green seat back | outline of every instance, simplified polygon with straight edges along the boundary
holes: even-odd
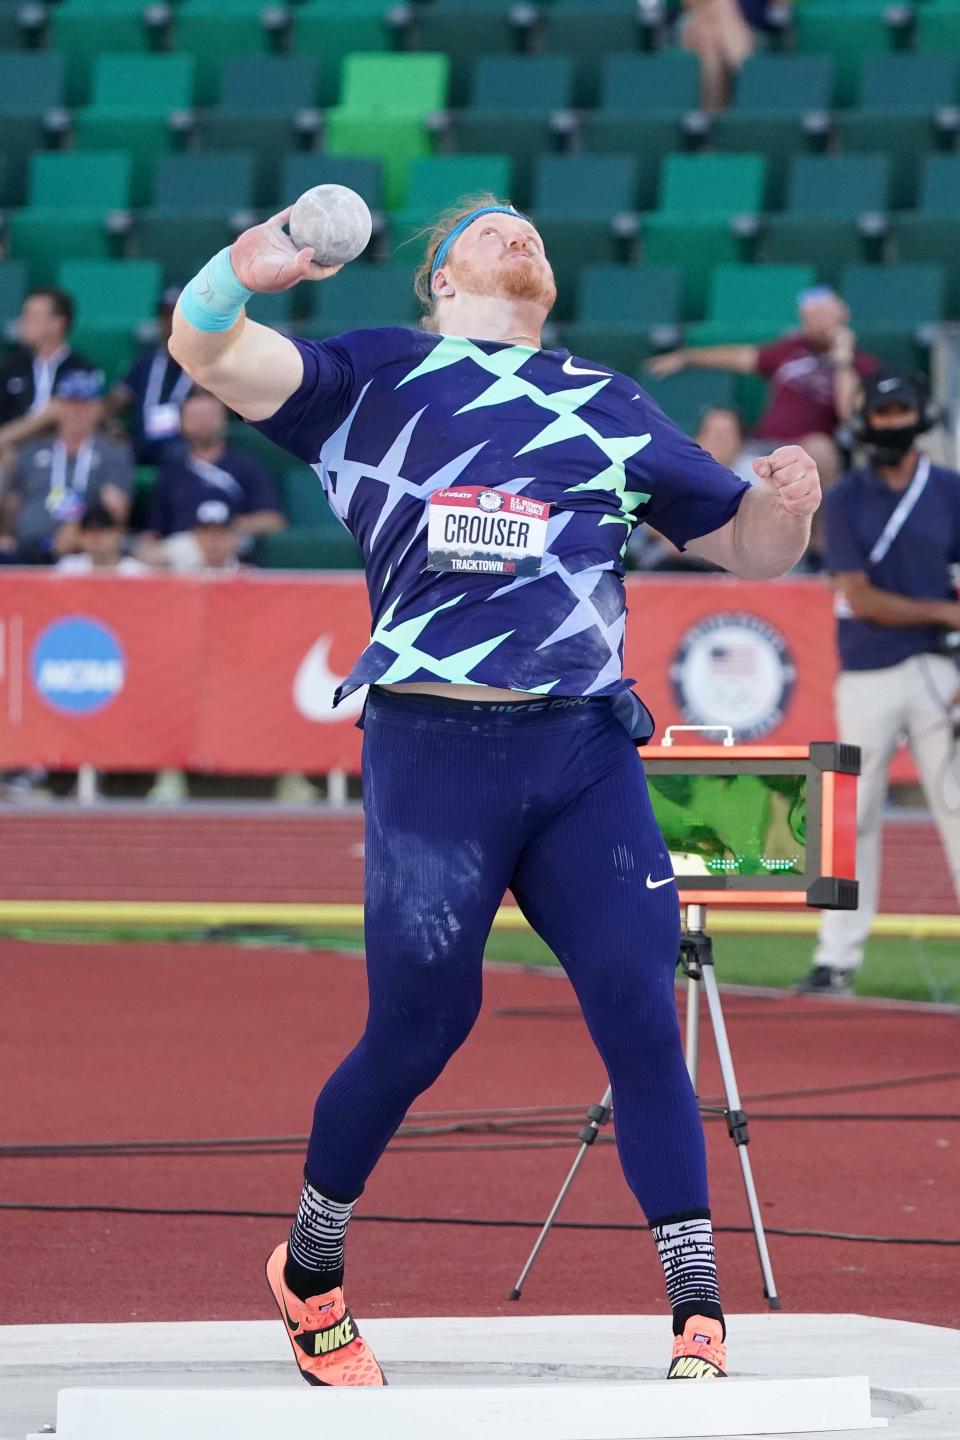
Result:
[[[30,206],[64,210],[107,211],[127,208],[130,202],[131,166],[129,155],[123,151],[88,153],[65,151],[39,151],[31,157],[29,169],[29,202]]]
[[[205,212],[195,214],[178,206],[172,210],[141,210],[135,217],[138,253],[160,263],[164,286],[182,285],[203,266],[208,259],[236,237],[236,230],[230,226],[230,218],[225,212],[216,214]]]
[[[230,56],[223,64],[219,79],[219,100],[222,108],[236,112],[247,111],[254,117],[260,112],[290,115],[317,105],[317,68],[314,59],[304,56],[257,55]],[[256,119],[251,118],[251,125],[255,127]]]
[[[214,108],[201,112],[198,126],[202,148],[218,152],[248,150],[254,155],[254,199],[256,206],[271,209],[279,209],[278,182],[286,156],[297,147],[292,117],[263,113],[237,112]]]
[[[816,283],[817,275],[812,266],[771,264],[739,265],[719,265],[714,272],[710,288],[708,315],[710,320],[721,324],[739,322],[746,313],[757,328],[775,335],[796,325],[798,292]]]
[[[649,54],[623,53],[609,55],[604,59],[599,101],[600,111],[613,113],[628,112],[669,114],[678,116],[697,107],[699,99],[699,65],[695,55],[681,50],[667,50]]]
[[[580,323],[615,328],[647,330],[654,326],[677,324],[681,318],[681,272],[677,266],[600,264],[587,266],[581,271],[578,297],[577,318]]]
[[[891,169],[889,159],[880,153],[859,155],[806,155],[795,158],[791,167],[788,185],[787,210],[798,215],[848,218],[871,212],[884,212],[890,203]]]
[[[848,105],[853,102],[862,59],[866,55],[891,50],[892,34],[885,20],[886,6],[879,3],[865,7],[857,5],[850,0],[834,0],[830,3],[812,3],[802,0],[793,10],[796,49],[803,53],[827,54],[833,57],[836,65],[837,90],[836,99],[839,104]]]
[[[479,110],[504,111],[512,113],[535,111],[546,113],[567,108],[572,103],[573,85],[573,71],[569,56],[500,56],[480,56],[474,69],[471,91],[471,108]]]
[[[27,273],[25,263],[20,260],[0,260],[0,329],[4,329],[10,325],[19,314],[27,286]]]
[[[301,152],[288,154],[284,160],[279,201],[281,205],[292,203],[308,189],[324,184],[337,184],[352,189],[362,196],[371,210],[379,210],[383,204],[383,178],[381,162],[376,159]]]
[[[347,55],[343,64],[341,108],[364,116],[392,114],[423,117],[444,108],[447,102],[449,62],[442,54],[354,54]]]
[[[363,565],[362,553],[353,538],[341,527],[324,526],[313,527],[299,526],[279,532],[262,536],[258,542],[257,551],[259,563],[266,568],[309,570],[338,569],[360,569]]]
[[[729,407],[736,404],[736,378],[732,373],[691,370],[685,370],[664,379],[657,379],[642,369],[637,376],[638,384],[681,430],[691,434],[696,430],[704,410],[713,406]]]
[[[516,48],[517,36],[512,21],[511,6],[499,5],[492,8],[466,3],[445,3],[441,0],[433,0],[432,4],[418,6],[415,13],[414,40],[416,49],[445,54],[450,60],[450,103],[457,106],[467,103],[473,68],[478,55],[512,52]]]
[[[191,153],[162,155],[155,166],[152,201],[156,208],[171,211],[227,214],[253,206],[254,162],[251,152]]]
[[[960,7],[955,0],[926,0],[923,4],[916,7],[914,22],[914,40],[918,51],[930,53],[942,52],[955,54],[960,53]]]
[[[844,274],[840,291],[850,307],[854,326],[877,331],[910,331],[939,322],[944,314],[945,280],[943,268],[935,263],[904,263],[881,266],[871,265],[850,266]]]
[[[263,22],[264,0],[233,0],[227,5],[220,0],[184,0],[184,4],[174,4],[173,41],[175,49],[182,54],[192,56],[195,61],[195,100],[200,104],[214,103],[222,66],[233,57],[264,54],[271,45],[270,34]],[[252,92],[249,100],[254,101],[256,97]]]
[[[386,264],[348,266],[330,281],[312,287],[315,319],[328,334],[369,326],[414,324],[418,311],[418,303],[413,291],[412,274],[408,265]]]
[[[308,56],[320,64],[320,104],[325,107],[334,105],[340,100],[342,63],[350,53],[383,51],[391,45],[391,35],[386,23],[388,6],[380,0],[306,0],[292,7],[292,49],[294,53]]]
[[[61,106],[65,99],[64,63],[62,55],[44,52],[2,50],[0,54],[0,117],[19,115],[42,115],[49,109]]]
[[[764,262],[782,264],[806,263],[813,266],[822,281],[838,287],[845,268],[866,258],[865,247],[857,220],[831,217],[779,213],[765,216],[761,244],[761,257]]]
[[[532,209],[537,216],[578,216],[608,220],[618,214],[633,210],[636,204],[639,167],[637,159],[630,155],[577,155],[573,156],[546,156],[538,162],[535,172]]]
[[[747,59],[737,78],[734,107],[738,111],[777,111],[799,116],[813,110],[827,110],[831,107],[836,80],[834,60],[829,55],[790,55],[758,53]]]
[[[330,508],[319,477],[314,470],[306,466],[285,470],[280,483],[283,510],[292,527],[318,527],[339,523]]]
[[[94,65],[91,98],[94,107],[115,113],[127,111],[162,116],[175,110],[190,108],[193,98],[194,57],[186,55],[171,55],[124,53],[100,54]]]
[[[883,56],[868,57],[862,66],[859,102],[863,109],[881,111],[916,110],[932,113],[942,106],[953,105],[957,94],[957,62],[955,56],[948,54],[899,53]]]
[[[421,116],[395,114],[386,125],[381,114],[368,115],[336,107],[326,113],[324,139],[326,152],[332,155],[375,158],[381,162],[385,181],[385,203],[388,209],[400,209],[406,202],[409,166],[415,159],[430,152],[429,138]]]
[[[676,154],[667,158],[661,173],[661,195],[659,209],[663,214],[701,219],[756,213],[762,209],[765,177],[765,164],[762,156],[757,154],[722,155],[718,154],[690,155]]]
[[[953,154],[934,154],[926,157],[923,163],[922,179],[918,207],[924,215],[960,216],[960,156]]]
[[[58,274],[58,283],[72,295],[76,303],[78,324],[86,328],[93,326],[134,329],[137,325],[153,318],[162,283],[161,268],[155,260],[141,259],[109,261],[75,260],[62,262]]]
[[[89,102],[91,73],[98,57],[105,52],[130,52],[147,50],[150,32],[144,22],[145,4],[104,4],[97,0],[63,0],[49,11],[50,49],[64,58],[66,65],[66,100],[71,107]]]
[[[407,207],[409,211],[430,217],[455,204],[462,198],[488,191],[501,198],[508,198],[510,189],[510,162],[508,156],[492,154],[469,155],[463,153],[425,156],[413,161],[410,170]]]
[[[619,0],[579,0],[575,3],[562,1],[544,6],[541,43],[545,52],[573,57],[575,65],[574,103],[582,109],[596,105],[607,57],[637,51],[640,41],[640,30],[637,22],[638,6]]]

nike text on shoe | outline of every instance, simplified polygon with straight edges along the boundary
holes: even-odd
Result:
[[[795,988],[798,993],[819,994],[853,995],[853,972],[838,969],[825,965],[815,965],[805,977],[798,982]]]
[[[692,1316],[687,1320],[682,1335],[675,1336],[671,1363],[667,1375],[667,1379],[710,1379],[726,1377],[726,1346],[723,1342],[723,1328],[720,1321],[701,1316]]]
[[[266,1279],[282,1316],[301,1375],[309,1384],[317,1386],[384,1387],[387,1382],[367,1343],[360,1337],[354,1318],[346,1305],[340,1287],[302,1301],[291,1292],[283,1280],[288,1251],[287,1243],[283,1243],[271,1254],[266,1264]]]

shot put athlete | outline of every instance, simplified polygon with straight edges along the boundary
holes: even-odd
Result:
[[[373,621],[371,639],[341,688],[370,687],[364,715],[363,781],[366,816],[366,945],[370,1006],[364,1033],[317,1098],[300,1204],[289,1237],[266,1262],[268,1279],[305,1380],[318,1385],[382,1385],[383,1376],[343,1299],[343,1245],[353,1206],[406,1112],[467,1038],[481,1007],[483,946],[506,888],[566,969],[613,1087],[616,1136],[624,1173],[652,1229],[673,1314],[673,1377],[712,1378],[726,1372],[725,1329],[718,1290],[701,1120],[682,1054],[673,987],[679,942],[679,897],[634,746],[650,738],[653,722],[622,672],[625,601],[622,554],[633,524],[646,519],[673,542],[748,578],[779,577],[800,558],[821,496],[816,466],[801,448],[789,445],[756,462],[757,485],[745,484],[683,436],[630,379],[562,350],[541,349],[540,334],[557,292],[536,227],[509,205],[483,196],[437,223],[417,282],[429,329],[359,329],[322,342],[287,338],[244,317],[247,297],[331,275],[288,239],[284,212],[244,233],[185,288],[177,310],[170,350],[183,368],[266,435],[315,468],[333,510],[363,548]],[[523,523],[486,527],[487,516]],[[644,627],[642,601],[632,623]]]

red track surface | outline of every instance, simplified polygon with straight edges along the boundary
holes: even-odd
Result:
[[[185,809],[162,814],[150,809],[0,811],[0,871],[3,899],[200,901],[349,902],[362,899],[363,817],[359,810],[292,812],[267,806],[234,814]],[[881,908],[888,912],[953,914],[956,900],[940,842],[932,821],[896,818],[885,825]]]
[[[60,946],[6,942],[0,951],[0,1110],[5,1144],[287,1135],[306,1132],[315,1091],[362,1025],[365,994],[362,963],[344,956],[198,946]],[[0,1323],[269,1317],[272,1309],[260,1274],[265,1253],[286,1232],[283,1220],[0,1213]],[[534,1232],[359,1223],[352,1230],[349,1264],[350,1302],[359,1315],[665,1311],[659,1268],[647,1236],[592,1230],[554,1234],[518,1308],[505,1301]],[[959,1235],[960,1137],[955,1122],[755,1120],[751,1153],[766,1222],[773,1226],[939,1237]],[[960,1081],[847,1095],[750,1103],[753,1094],[960,1070],[960,1030],[955,1016],[856,1004],[731,996],[726,1002],[732,1046],[747,1107],[756,1111],[959,1112]],[[473,1036],[417,1110],[585,1104],[599,1097],[605,1082],[564,980],[494,970],[488,975],[485,1011]],[[5,1201],[290,1210],[298,1196],[301,1158],[290,1156],[1,1159],[0,1195]],[[789,1311],[865,1312],[960,1327],[957,1250],[772,1237],[770,1244],[779,1288]],[[573,1146],[556,1149],[388,1152],[367,1190],[359,1214],[542,1219],[568,1166]],[[561,1218],[597,1222],[638,1220],[611,1147],[594,1147]],[[764,1308],[752,1238],[720,1234],[718,1246],[726,1306],[731,1312]],[[708,1124],[715,1220],[719,1225],[747,1223],[739,1166],[721,1123]],[[720,1091],[711,1043],[705,1035],[702,1089],[709,1096]]]

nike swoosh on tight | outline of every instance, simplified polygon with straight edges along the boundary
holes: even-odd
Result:
[[[674,881],[675,877],[671,875],[665,878],[654,881],[648,872],[646,879],[646,885],[648,889],[655,889]]]
[[[562,369],[566,374],[573,375],[585,375],[602,376],[605,378],[610,378],[610,372],[576,366],[573,362],[572,357],[569,357],[563,362]]]

